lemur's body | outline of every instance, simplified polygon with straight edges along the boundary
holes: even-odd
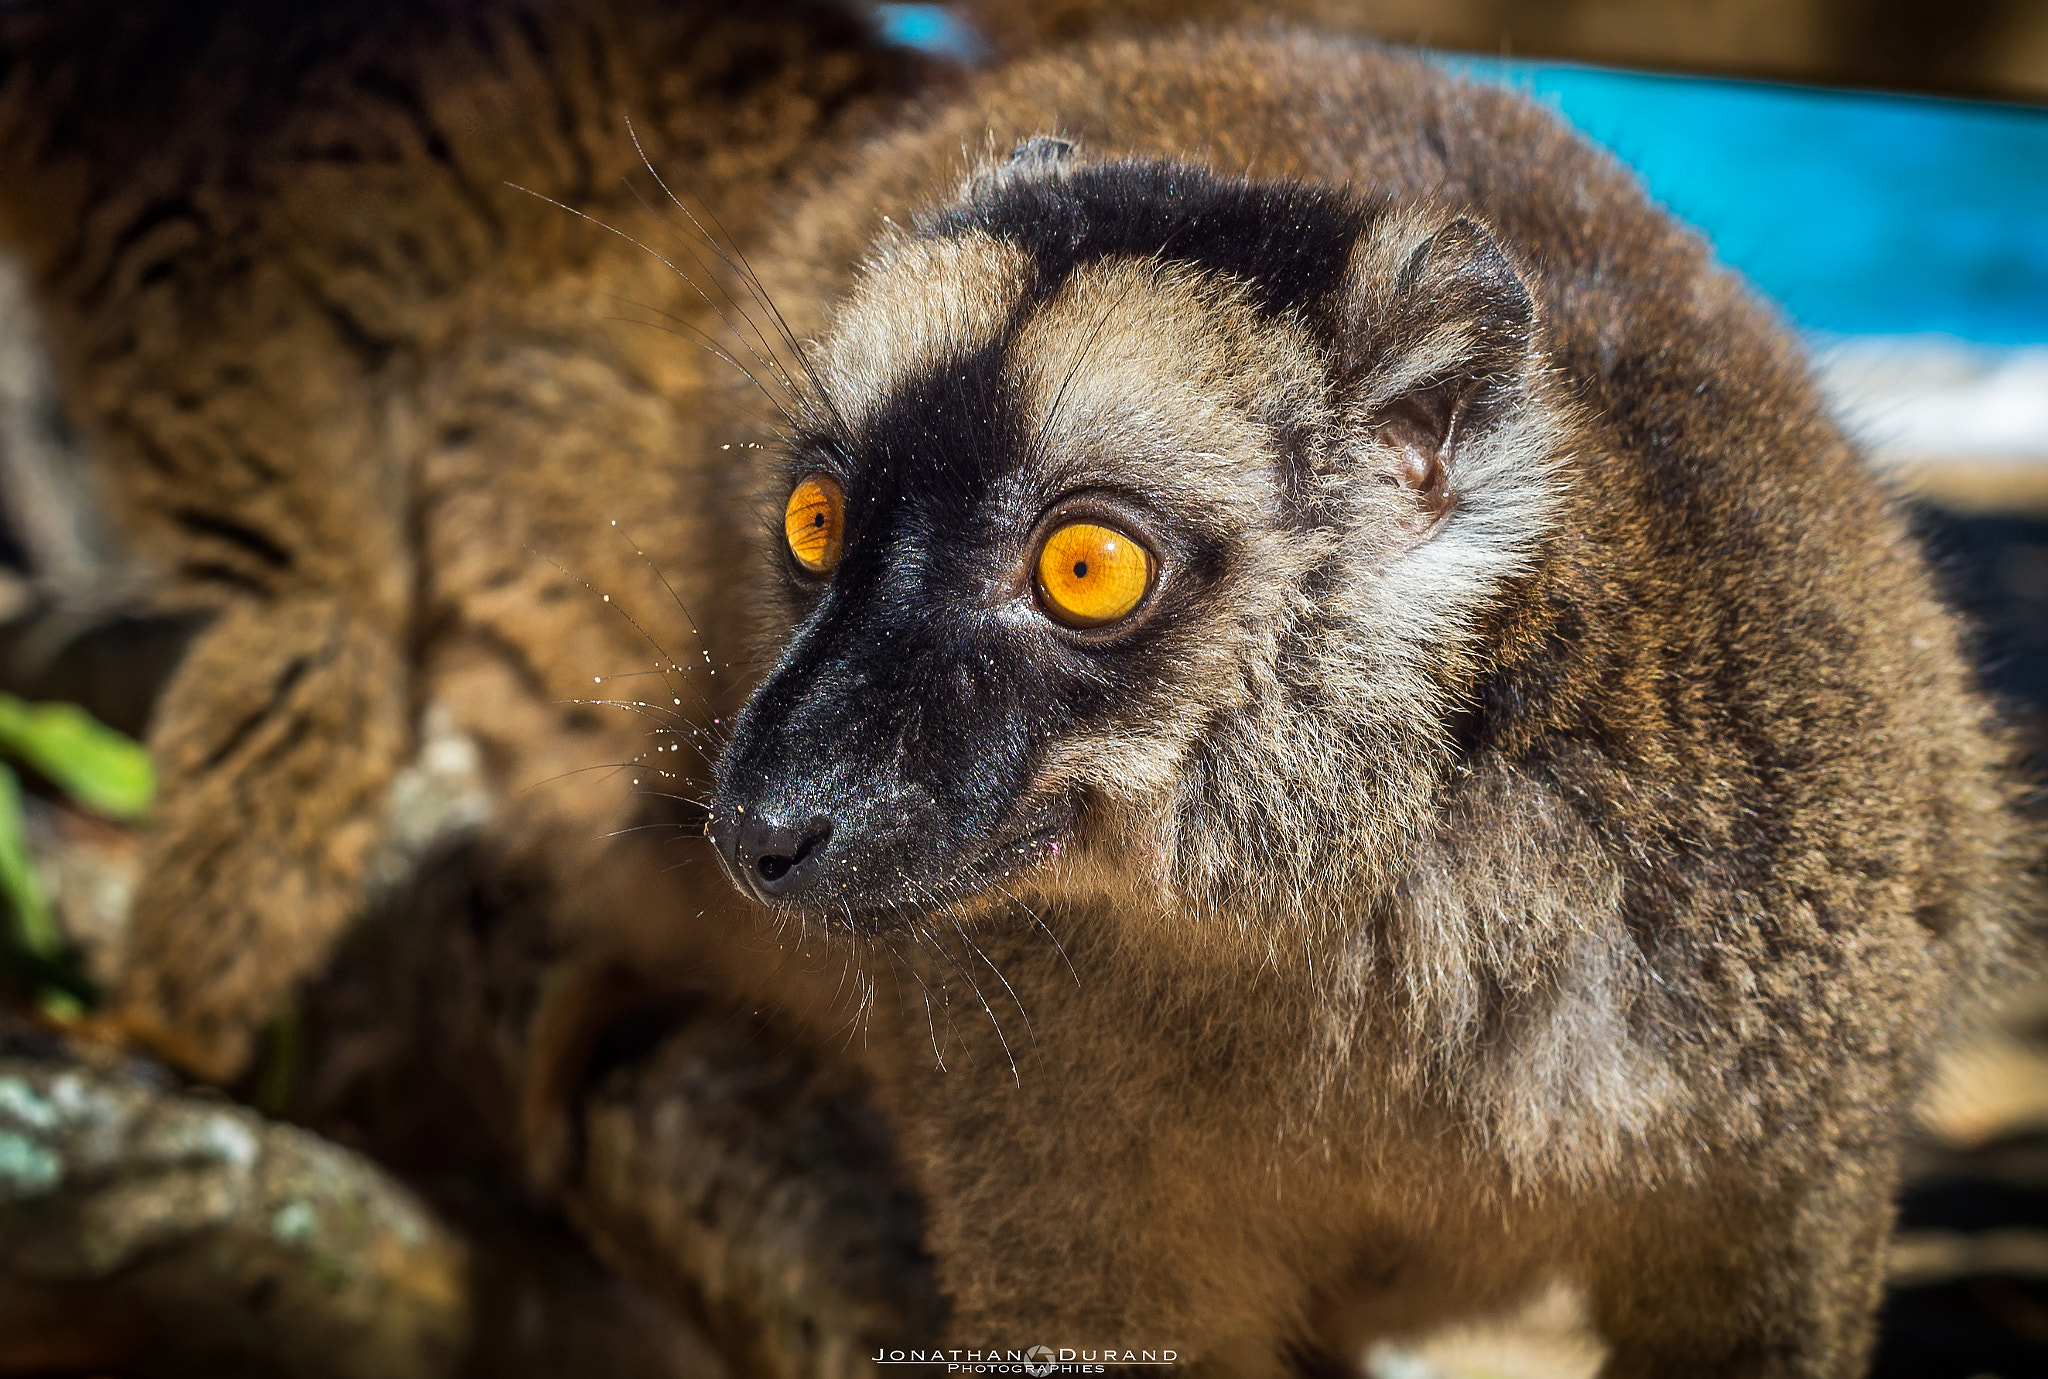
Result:
[[[1996,738],[1903,524],[1826,415],[1787,332],[1614,164],[1529,103],[1388,54],[1305,38],[1113,46],[1001,73],[822,190],[765,276],[799,335],[817,334],[805,406],[763,503],[833,493],[834,552],[780,575],[796,630],[723,757],[711,831],[735,878],[765,901],[847,930],[879,983],[887,1098],[916,1168],[960,1336],[1148,1342],[1239,1369],[1505,1302],[1557,1278],[1585,1288],[1620,1373],[1856,1373],[1869,1341],[1902,1123],[1931,1034],[2007,941],[2022,851]],[[1132,598],[1073,627],[1057,533],[1106,529],[1148,553]],[[957,187],[961,147],[1020,147]],[[890,965],[904,961],[951,1001],[935,1015]]]
[[[1616,167],[1527,103],[1337,39],[1101,46],[993,72],[821,184],[756,264],[797,335],[821,338],[783,471],[759,474],[742,408],[685,342],[603,323],[620,298],[720,328],[654,258],[502,185],[508,179],[611,219],[633,215],[628,113],[660,170],[762,250],[785,185],[843,157],[862,118],[918,83],[852,19],[828,5],[698,8],[622,0],[306,7],[267,0],[6,8],[0,111],[6,229],[40,291],[73,404],[136,546],[217,616],[170,683],[151,734],[164,771],[120,1018],[189,1065],[223,1078],[358,905],[423,709],[477,742],[500,805],[488,841],[544,874],[552,952],[589,953],[717,990],[867,1083],[895,1130],[962,1344],[1171,1347],[1187,1362],[1248,1373],[1511,1300],[1555,1277],[1585,1289],[1621,1372],[1852,1373],[1867,1344],[1903,1109],[1943,1016],[2006,949],[2024,859],[1996,739],[1902,525],[1825,415],[1787,335]],[[611,519],[672,579],[723,658],[749,613],[738,490],[757,480],[770,513],[815,474],[844,490],[844,530],[776,573],[775,634],[801,624],[722,763],[713,840],[747,885],[838,925],[789,962],[754,907],[631,834],[628,796],[593,775],[523,787],[648,745],[577,706],[594,674],[658,669],[658,656],[540,555],[645,610],[665,597]],[[1044,136],[1037,141],[956,196],[963,152]],[[1081,526],[1110,545],[1047,567],[1038,543]],[[1081,568],[1139,578],[1133,599],[1092,603]],[[526,1083],[536,1125],[561,1084],[544,1055]],[[849,953],[871,999],[833,1001]],[[574,1149],[543,1134],[541,1178]]]

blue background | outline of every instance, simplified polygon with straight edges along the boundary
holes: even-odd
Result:
[[[1992,344],[2048,343],[2048,110],[1988,103],[1817,89],[1765,83],[1662,76],[1561,64],[1516,63],[1447,57],[1447,64],[1474,76],[1506,82],[1551,105],[1638,170],[1656,199],[1708,234],[1724,260],[1737,267],[1809,329],[1842,334],[1934,332]]]

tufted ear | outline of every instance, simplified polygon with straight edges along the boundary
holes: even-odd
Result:
[[[1050,135],[1037,135],[1018,142],[1008,159],[1007,168],[1013,176],[1045,176],[1068,171],[1073,163],[1077,149],[1072,141]]]
[[[1477,219],[1397,210],[1374,222],[1355,245],[1340,294],[1338,330],[1339,366],[1352,411],[1386,454],[1382,481],[1415,490],[1431,518],[1453,506],[1464,453],[1523,407],[1534,342],[1535,306],[1528,287],[1487,226]]]
[[[1078,146],[1069,139],[1041,133],[1018,142],[1004,161],[985,165],[970,176],[961,191],[961,199],[969,201],[984,199],[1013,184],[1055,180],[1071,172],[1077,160]]]

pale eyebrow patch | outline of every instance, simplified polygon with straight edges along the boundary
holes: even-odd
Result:
[[[1009,369],[1031,427],[1056,455],[1173,456],[1200,469],[1208,445],[1240,434],[1259,398],[1290,390],[1314,368],[1309,351],[1293,326],[1262,316],[1241,287],[1191,266],[1146,259],[1110,259],[1079,268],[1017,334],[1009,352]]]
[[[888,244],[869,262],[820,343],[812,365],[837,412],[856,428],[905,380],[940,363],[995,344],[1007,326],[1016,302],[1030,286],[1034,270],[1029,256],[1015,245],[977,231],[944,240],[904,236]]]

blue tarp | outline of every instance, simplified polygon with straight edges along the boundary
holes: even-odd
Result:
[[[1548,103],[1636,168],[1656,198],[1709,236],[1723,258],[1772,296],[1805,328],[1839,334],[1939,333],[1990,344],[2048,343],[2048,111],[2013,105],[1818,89],[1758,82],[1675,77],[1582,67],[1449,57],[1449,66],[1515,86]]]

